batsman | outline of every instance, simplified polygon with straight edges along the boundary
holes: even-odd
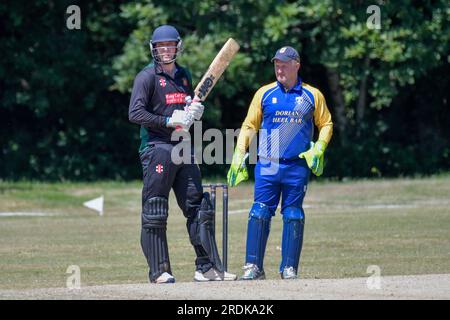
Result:
[[[281,199],[281,213],[283,221],[281,261],[279,271],[282,279],[294,279],[298,276],[300,255],[302,250],[305,215],[302,205],[311,171],[318,177],[323,173],[325,151],[332,135],[333,123],[323,95],[319,90],[303,82],[298,74],[301,65],[299,53],[293,47],[287,46],[278,49],[273,59],[275,76],[277,81],[261,87],[254,96],[242,126],[227,178],[229,186],[235,186],[249,177],[245,163],[248,147],[259,130],[258,159],[255,169],[254,202],[250,210],[247,229],[246,253],[243,280],[256,280],[265,278],[263,262],[272,219]],[[318,129],[318,138],[316,142],[312,142],[314,134],[314,124]]]
[[[190,240],[196,255],[194,281],[215,281],[234,280],[236,276],[225,271],[218,253],[213,229],[214,213],[209,194],[203,192],[200,169],[192,154],[187,156],[191,160],[186,163],[177,163],[172,160],[172,150],[182,141],[172,141],[172,133],[177,130],[189,131],[194,121],[201,119],[204,108],[200,101],[192,100],[194,93],[189,72],[175,61],[182,50],[182,40],[177,30],[171,25],[162,25],[154,30],[150,43],[150,47],[154,62],[142,70],[135,78],[129,108],[129,120],[141,126],[141,145],[139,153],[143,171],[143,178],[141,228],[141,246],[149,267],[149,280],[153,283],[171,283],[175,282],[170,263],[167,238],[166,234],[169,210],[169,192],[173,189],[179,206],[186,218],[186,225]]]

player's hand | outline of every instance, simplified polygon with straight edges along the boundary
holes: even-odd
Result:
[[[174,111],[171,117],[167,118],[166,123],[166,127],[177,128],[177,129],[181,128],[182,130],[189,131],[190,128],[194,121],[194,118],[192,114],[187,111],[183,110],[174,110]]]
[[[192,114],[195,120],[200,120],[202,116],[204,111],[204,107],[202,103],[194,98],[194,100],[189,96],[188,95],[185,99],[186,105],[184,109],[186,111],[187,111]]]
[[[229,187],[233,187],[239,184],[239,183],[248,179],[248,172],[246,166],[245,161],[248,156],[248,153],[243,153],[236,148],[235,153],[234,151],[232,162],[229,170],[227,176],[227,180]]]
[[[304,158],[306,161],[308,166],[315,175],[318,176],[322,175],[323,171],[324,163],[324,154],[327,144],[323,141],[317,141],[315,144],[311,141],[311,147],[308,151],[304,152],[299,155],[300,158]]]

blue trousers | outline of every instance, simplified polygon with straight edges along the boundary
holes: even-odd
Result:
[[[246,263],[256,264],[262,271],[266,244],[270,230],[270,221],[276,210],[281,198],[281,212],[284,221],[283,230],[282,261],[280,267],[280,273],[286,266],[293,266],[297,271],[303,238],[303,233],[304,215],[302,207],[303,200],[306,192],[310,171],[304,159],[289,160],[277,162],[261,159],[256,163],[255,172],[254,202],[262,204],[268,208],[269,214],[265,210],[259,209],[259,206],[253,206],[249,216],[246,251]]]
[[[254,201],[262,203],[268,206],[273,216],[281,198],[281,213],[287,207],[293,206],[301,208],[305,194],[310,174],[310,170],[307,166],[305,159],[300,159],[293,161],[280,161],[279,163],[263,159],[260,159],[257,163],[255,169]]]

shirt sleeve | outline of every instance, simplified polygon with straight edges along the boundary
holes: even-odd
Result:
[[[240,133],[238,139],[237,144],[237,148],[243,153],[245,153],[253,139],[255,135],[260,128],[262,120],[262,96],[265,91],[261,87],[255,94],[252,100],[246,117],[242,125]]]
[[[318,140],[325,141],[328,145],[332,137],[333,129],[333,124],[331,114],[328,109],[325,99],[323,95],[319,90],[315,90],[314,99],[315,97],[315,103],[314,120],[315,124],[319,130],[319,135]]]
[[[129,121],[140,125],[146,127],[151,127],[156,128],[161,127],[165,127],[166,123],[166,117],[152,113],[147,110],[154,88],[152,88],[154,80],[154,75],[148,73],[142,70],[136,77],[134,81],[129,107]]]

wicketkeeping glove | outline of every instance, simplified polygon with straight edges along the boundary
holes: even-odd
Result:
[[[236,148],[233,156],[231,165],[227,175],[227,180],[229,187],[233,187],[239,184],[239,183],[248,179],[248,173],[245,162],[248,156],[248,153],[243,153]]]
[[[323,141],[317,141],[315,144],[311,141],[311,147],[308,151],[304,152],[299,155],[300,158],[304,158],[306,161],[308,166],[316,176],[320,176],[323,172],[324,162],[324,153],[327,146],[327,143]]]

